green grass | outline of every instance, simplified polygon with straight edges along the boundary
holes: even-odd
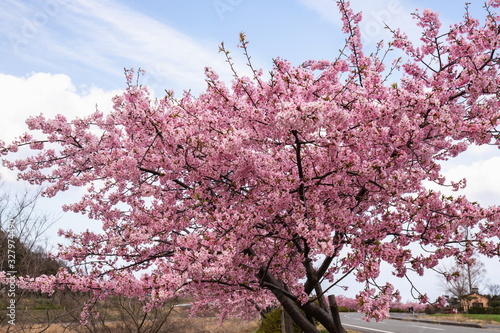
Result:
[[[436,317],[448,317],[451,319],[458,319],[462,318],[466,320],[467,319],[477,320],[480,321],[495,322],[500,323],[500,314],[436,314],[431,316]]]
[[[479,320],[489,321],[500,322],[500,314],[463,314],[463,316]]]

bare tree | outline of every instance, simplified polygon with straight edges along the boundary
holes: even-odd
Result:
[[[440,275],[440,281],[442,286],[446,293],[448,293],[457,298],[460,298],[473,292],[474,288],[479,288],[483,281],[486,273],[485,264],[475,257],[471,261],[465,264],[450,266],[442,265],[437,271]]]
[[[46,231],[57,219],[37,207],[41,192],[41,188],[34,192],[24,191],[13,193],[7,190],[4,183],[0,181],[0,271],[4,271],[13,276],[38,276],[44,274],[55,274],[64,262],[48,257]],[[5,314],[0,314],[0,325],[6,325],[6,332],[10,332],[14,329],[28,329],[33,326],[26,308],[31,305],[39,294],[5,285],[0,285],[0,301],[2,305],[9,304],[14,301],[17,309],[16,314],[16,326],[8,325],[9,317]]]
[[[7,246],[3,246],[9,237],[15,241],[15,270],[18,275],[24,275],[37,276],[43,274],[54,274],[62,263],[48,257],[46,232],[56,220],[55,217],[39,209],[37,205],[42,189],[32,192],[25,191],[13,194],[8,191],[1,191],[4,185],[0,182],[0,245],[0,270],[7,270]]]
[[[500,296],[500,284],[488,284],[487,289],[488,287],[488,294],[491,296]]]

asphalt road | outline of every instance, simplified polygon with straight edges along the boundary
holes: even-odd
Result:
[[[395,320],[387,319],[378,323],[373,320],[369,322],[367,322],[361,319],[363,315],[358,313],[341,313],[341,320],[344,328],[353,330],[364,333],[444,333],[452,332],[455,333],[473,333],[478,332],[487,333],[500,332],[500,329],[482,328],[476,328],[425,323]]]

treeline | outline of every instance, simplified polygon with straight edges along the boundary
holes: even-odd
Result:
[[[58,260],[50,257],[42,246],[36,246],[33,248],[28,247],[19,237],[10,238],[10,243],[8,234],[5,230],[0,230],[0,271],[15,271],[16,275],[23,276],[29,275],[30,276],[51,275],[56,273],[58,269],[64,266],[65,264],[62,260]],[[15,267],[9,267],[9,257],[8,253],[9,247],[9,243],[15,245],[14,249],[10,249],[15,257]]]
[[[500,307],[498,306],[496,307],[471,307],[468,311],[469,314],[500,314]]]

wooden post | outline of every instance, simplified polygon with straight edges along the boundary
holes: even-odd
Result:
[[[281,332],[284,333],[293,333],[293,322],[289,314],[285,311],[283,307],[281,307]]]

